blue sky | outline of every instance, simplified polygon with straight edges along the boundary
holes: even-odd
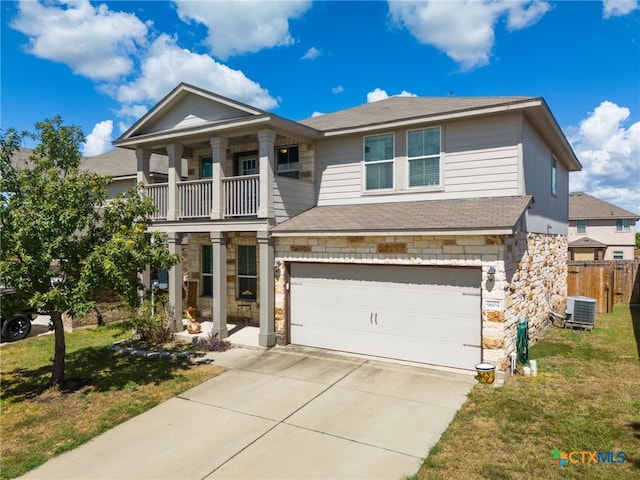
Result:
[[[86,1],[1,1],[1,128],[32,129],[36,122],[60,113],[66,122],[80,126],[87,136],[84,155],[95,155],[112,148],[109,143],[180,82],[187,82],[294,120],[351,107],[395,95],[442,96],[543,96],[585,168],[571,175],[571,190],[587,192],[640,214],[640,7],[637,0],[583,1],[524,1],[512,0],[351,2],[331,1]]]

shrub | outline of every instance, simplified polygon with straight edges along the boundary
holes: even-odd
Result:
[[[201,337],[198,341],[198,345],[202,350],[212,352],[224,352],[232,347],[231,343],[225,340],[218,338],[218,333],[211,332],[206,336]]]
[[[138,312],[134,312],[127,323],[124,324],[125,328],[131,328],[134,332],[134,337],[138,340],[154,345],[161,345],[170,342],[173,338],[173,332],[172,327],[174,315],[173,309],[168,304],[168,302],[160,300],[155,304],[152,315],[152,307],[150,302],[146,301]]]

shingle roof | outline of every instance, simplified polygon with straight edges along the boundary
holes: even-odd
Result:
[[[137,162],[135,151],[131,150],[117,148],[117,149],[92,157],[82,157],[80,161],[80,168],[103,175],[107,175],[114,178],[132,176],[136,176],[137,172]],[[152,154],[150,158],[150,173],[155,174],[162,174],[166,175],[168,170],[168,159],[165,155]],[[26,148],[21,148],[12,155],[12,163],[19,168],[23,168],[27,166],[27,161],[34,150]],[[186,160],[183,160],[183,176],[187,175],[186,166]]]
[[[640,215],[631,212],[582,192],[570,193],[569,200],[569,220],[599,219],[620,219],[624,218],[637,220],[640,219]]]
[[[330,234],[335,233],[408,231],[407,232],[447,231],[512,230],[533,198],[527,197],[509,197],[401,202],[369,204],[326,206],[315,207],[292,218],[275,227],[271,230],[274,235],[283,234]]]
[[[117,148],[108,152],[92,157],[82,157],[80,165],[81,168],[103,175],[108,175],[115,178],[126,176],[135,176],[137,172],[137,161],[135,151],[121,148]],[[150,159],[150,173],[161,174],[166,175],[168,170],[168,157],[163,155],[152,153]],[[186,161],[183,160],[183,176],[186,176]]]
[[[587,237],[583,237],[569,243],[568,246],[571,248],[575,248],[586,247],[584,248],[593,247],[604,247],[607,245],[594,239]]]
[[[380,124],[396,121],[424,117],[431,115],[446,114],[471,110],[479,108],[511,104],[534,98],[532,97],[392,97],[387,99],[327,114],[321,115],[297,122],[322,131],[328,131]]]
[[[23,168],[27,167],[27,162],[33,151],[32,149],[24,148],[20,148],[14,152],[11,158],[11,162],[14,167],[19,168]]]

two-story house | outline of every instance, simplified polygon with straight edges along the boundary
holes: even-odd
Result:
[[[578,192],[569,194],[569,260],[578,261],[629,260],[634,260],[635,240],[635,223],[640,219],[638,215],[585,193]]]
[[[158,206],[153,227],[168,234],[170,248],[178,253],[183,243],[187,252],[189,303],[211,313],[214,332],[226,337],[226,319],[249,313],[260,326],[259,344],[267,347],[282,342],[470,370],[480,361],[491,361],[504,369],[516,345],[517,322],[528,320],[532,340],[546,324],[549,308],[562,309],[566,298],[568,201],[568,173],[582,168],[542,97],[444,98],[397,97],[301,121],[293,121],[182,83],[113,143],[118,147],[136,150],[138,177]],[[149,159],[153,153],[169,155],[169,176],[167,184],[149,184]],[[182,270],[177,266],[169,274],[169,295],[176,312],[182,312]],[[187,173],[181,170],[181,158],[188,159]]]

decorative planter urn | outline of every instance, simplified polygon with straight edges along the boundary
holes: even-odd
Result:
[[[187,329],[188,333],[192,334],[196,334],[201,332],[201,324],[198,322],[191,322],[187,325]]]

